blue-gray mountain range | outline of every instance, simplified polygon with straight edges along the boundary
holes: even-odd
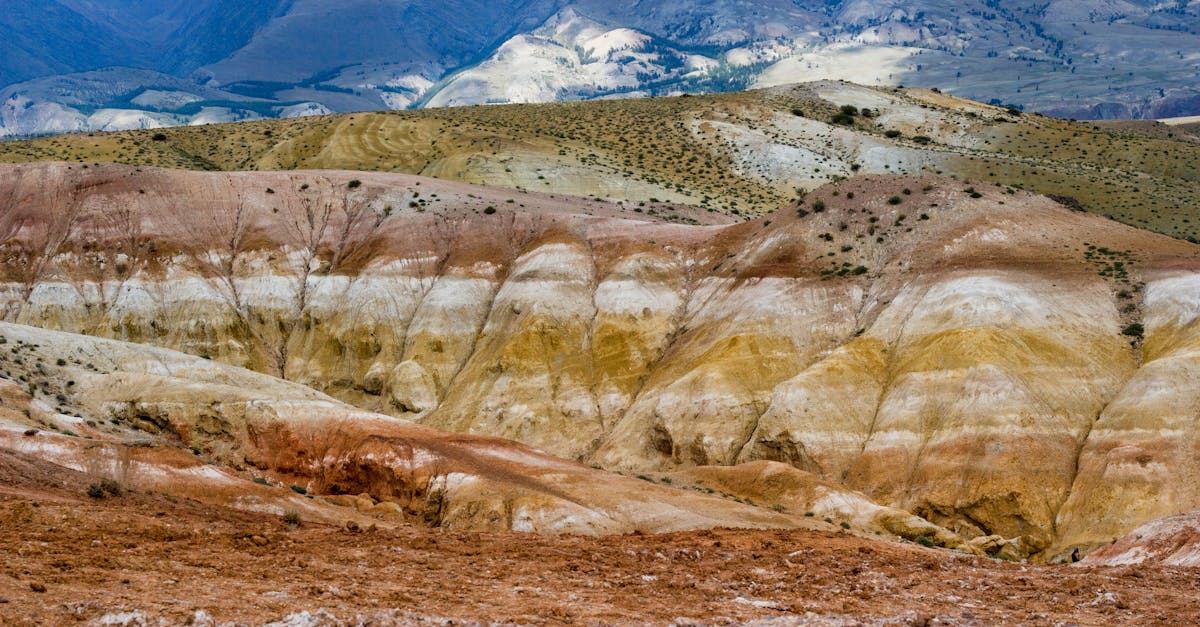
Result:
[[[88,130],[113,130],[358,110],[636,96],[728,90],[822,78],[934,87],[969,98],[1077,118],[1158,118],[1200,114],[1200,0],[757,0],[93,0],[0,0],[0,137]]]

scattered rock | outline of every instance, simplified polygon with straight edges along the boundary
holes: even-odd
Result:
[[[257,546],[264,547],[270,544],[270,540],[264,536],[258,535],[254,535],[250,537],[250,541]]]
[[[405,520],[405,515],[403,509],[395,503],[389,502],[382,502],[369,509],[367,513],[386,520],[401,521]]]
[[[44,593],[48,590],[45,584],[39,581],[33,581],[35,582],[30,582],[29,586],[31,590],[37,593]]]
[[[988,555],[994,555],[1002,549],[1005,545],[1006,540],[1002,536],[996,535],[988,535],[971,539],[968,543],[971,547],[979,550]]]
[[[350,495],[329,495],[321,498],[332,505],[343,507],[356,507],[358,497]]]

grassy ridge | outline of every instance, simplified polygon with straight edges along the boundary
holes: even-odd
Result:
[[[330,168],[414,173],[464,181],[580,195],[621,196],[635,200],[668,199],[741,215],[757,215],[773,210],[813,186],[813,173],[793,177],[785,170],[762,167],[774,149],[800,151],[822,161],[844,159],[855,168],[868,147],[898,154],[895,167],[874,170],[865,160],[861,171],[940,174],[1070,197],[1089,210],[1177,237],[1200,238],[1200,143],[1121,126],[1073,122],[1008,111],[919,90],[871,90],[871,97],[888,101],[883,115],[856,117],[850,126],[828,125],[842,103],[838,83],[705,96],[369,113],[156,130],[70,135],[0,144],[0,163],[48,160],[105,161],[176,168],[230,170]],[[796,133],[779,120],[799,115],[820,132]],[[748,148],[743,136],[711,128],[713,119],[767,144]],[[846,158],[846,131],[852,132],[856,154]],[[865,89],[847,85],[846,98]],[[899,118],[919,120],[916,126],[896,123]]]

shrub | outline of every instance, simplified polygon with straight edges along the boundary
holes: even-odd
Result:
[[[65,359],[60,358],[56,360],[56,365],[60,367],[66,366],[67,363]]]
[[[815,513],[811,511],[808,511],[804,513],[805,517],[814,517],[815,515]]]
[[[853,117],[859,115],[859,110],[853,105],[848,104],[840,106],[840,113],[847,116]]]
[[[496,213],[496,208],[492,206],[489,206],[484,209],[484,214],[488,215],[492,215]]]
[[[123,491],[120,484],[116,481],[112,479],[104,479],[100,481],[99,486],[103,491],[112,496],[120,496]]]
[[[295,528],[301,526],[302,522],[302,519],[300,515],[297,511],[292,510],[287,512],[283,515],[282,520],[287,526]]]
[[[812,209],[814,213],[823,213],[826,209],[826,204],[821,200],[817,200],[812,203]]]
[[[925,145],[931,143],[932,141],[931,137],[920,135],[922,136],[917,136],[913,137],[913,141],[919,144]]]
[[[847,530],[851,528],[851,524],[845,521],[843,521],[839,524],[842,528]]]
[[[290,485],[290,489],[294,492],[301,495],[307,495],[307,490],[305,487],[297,485]]]
[[[268,486],[272,485],[269,479],[262,477],[254,477],[253,482],[260,485]]]
[[[348,182],[347,187],[350,189],[356,189],[361,187],[362,183],[359,179],[355,179]]]
[[[103,488],[98,484],[92,483],[87,489],[86,493],[88,497],[95,499],[103,499],[105,496],[105,492]]]
[[[852,269],[851,273],[856,276],[862,275],[868,272],[868,268],[864,266],[860,265]]]
[[[902,202],[902,198],[899,196],[892,196],[887,200],[888,204],[893,205],[898,205]]]
[[[831,121],[835,124],[844,125],[848,126],[853,125],[854,121],[853,117],[844,113],[839,113],[832,116]]]
[[[922,546],[931,548],[935,546],[932,540],[925,536],[920,536],[914,541],[918,544],[922,545]]]
[[[888,138],[897,138],[901,136],[901,132],[897,130],[888,130],[883,134]]]
[[[797,215],[799,218],[803,218],[810,214],[809,213],[808,211],[801,207],[797,209]]]
[[[152,141],[158,142],[162,142],[168,139],[167,135],[163,133],[155,133],[152,137]]]
[[[1142,324],[1138,323],[1134,323],[1129,325],[1122,330],[1123,335],[1134,337],[1142,337],[1144,334],[1144,328]]]

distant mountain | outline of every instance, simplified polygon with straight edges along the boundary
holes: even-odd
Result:
[[[979,100],[1079,118],[1153,118],[1200,114],[1199,61],[1186,51],[1200,50],[1200,0],[1154,3],[1144,0],[1020,0],[1004,3],[993,0],[765,0],[665,1],[619,0],[278,0],[254,3],[243,0],[52,0],[8,6],[0,18],[0,103],[0,137],[113,127],[115,118],[139,125],[195,123],[314,112],[620,97],[718,91],[826,78],[841,78],[869,84],[903,84],[933,87]],[[114,82],[126,90],[97,89],[98,82]]]

